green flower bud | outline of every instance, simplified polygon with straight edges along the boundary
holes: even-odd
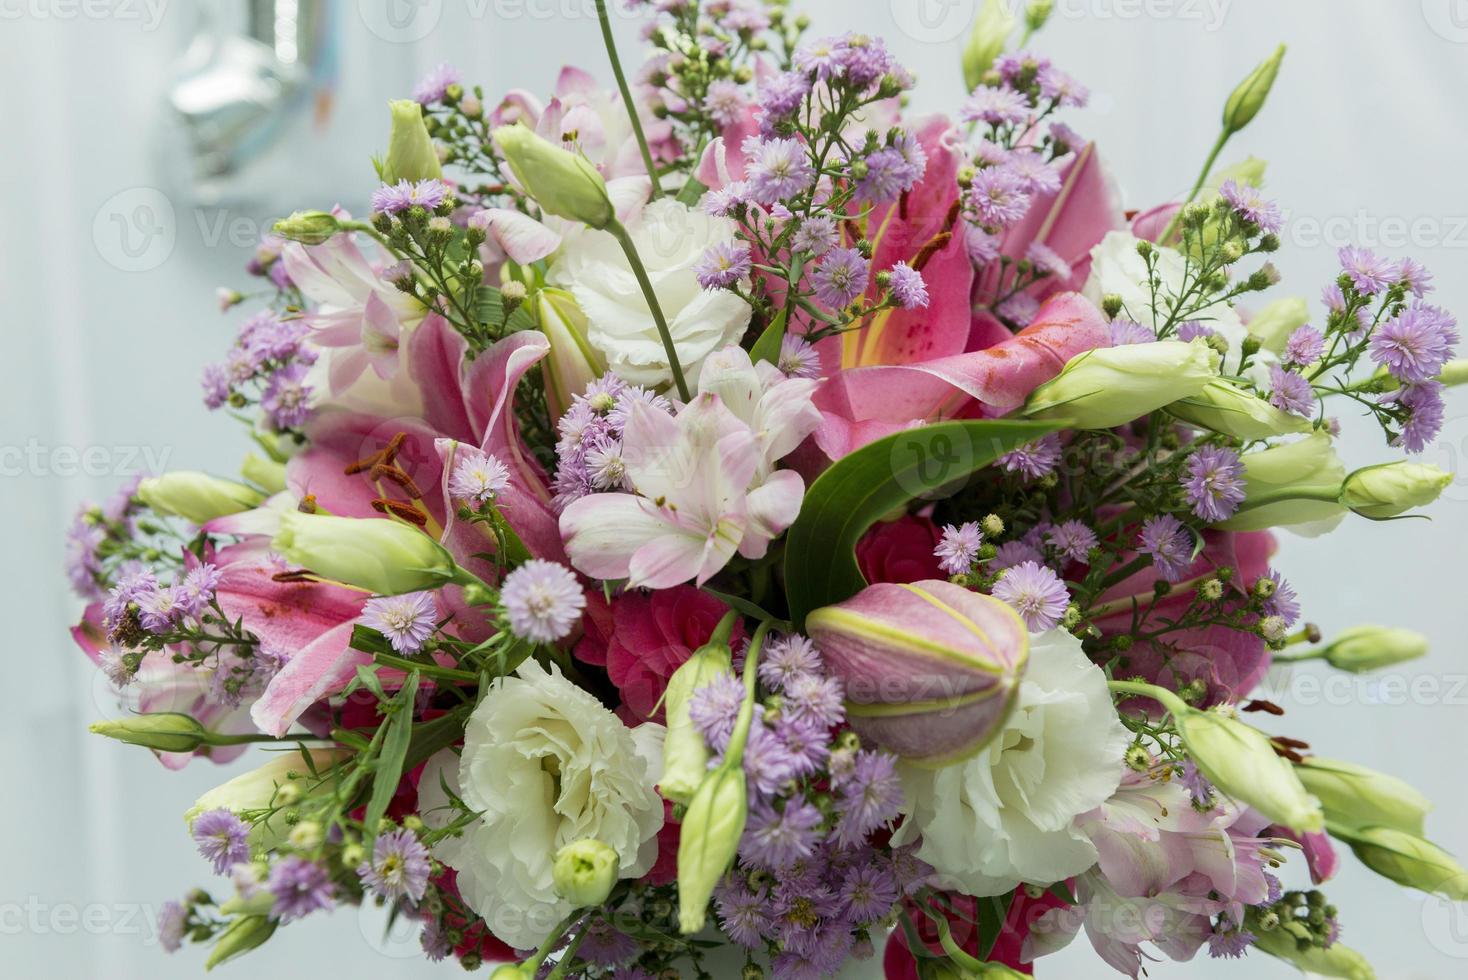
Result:
[[[441,179],[443,174],[440,159],[428,132],[420,105],[414,100],[396,100],[389,103],[391,118],[391,132],[388,150],[379,170],[383,183],[395,184],[401,180],[413,182],[428,179]]]
[[[1242,456],[1246,480],[1246,497],[1241,510],[1230,520],[1218,526],[1228,530],[1247,531],[1339,520],[1346,512],[1337,499],[1346,477],[1345,466],[1336,453],[1332,440],[1326,432],[1318,431],[1304,439]]]
[[[1296,766],[1296,773],[1307,790],[1319,799],[1332,829],[1345,828],[1387,827],[1417,836],[1424,834],[1424,818],[1432,806],[1428,799],[1402,780],[1348,763],[1312,757]]]
[[[1420,658],[1429,651],[1428,639],[1420,633],[1405,629],[1364,625],[1344,631],[1327,647],[1324,656],[1328,663],[1337,669],[1353,673],[1369,672]]]
[[[280,493],[287,488],[285,465],[252,453],[246,456],[241,465],[241,475],[247,480],[271,494]]]
[[[1282,43],[1273,55],[1261,64],[1236,88],[1227,101],[1223,114],[1223,124],[1226,132],[1235,133],[1246,127],[1255,117],[1262,108],[1277,78],[1286,49]]]
[[[1033,33],[1041,30],[1048,21],[1054,10],[1054,0],[1031,0],[1025,12],[1026,27],[1029,32]]]
[[[726,764],[707,774],[694,797],[682,822],[678,854],[679,928],[683,935],[695,934],[703,929],[712,892],[734,860],[747,818],[747,789],[742,766]]]
[[[584,157],[549,142],[525,126],[516,124],[495,129],[493,138],[507,160],[517,180],[547,213],[582,223],[596,229],[605,229],[616,221],[616,213],[603,178],[593,165]]]
[[[1265,400],[1231,382],[1219,378],[1212,381],[1196,395],[1180,400],[1167,408],[1171,414],[1196,426],[1247,441],[1267,439],[1285,434],[1308,432],[1313,428],[1309,420],[1277,409]]]
[[[995,60],[1004,50],[1008,39],[1016,24],[1016,19],[1011,10],[1011,4],[1003,0],[986,0],[977,17],[962,56],[962,62],[965,84],[970,91],[978,87]]]
[[[1073,358],[1059,376],[1033,390],[1022,411],[1025,416],[1041,419],[1069,420],[1079,429],[1104,429],[1119,426],[1202,392],[1207,385],[1217,379],[1220,356],[1201,340],[1188,343],[1169,341],[1092,350]]]
[[[723,630],[723,642],[710,642],[696,651],[670,678],[664,698],[667,721],[667,731],[663,745],[663,772],[657,788],[665,798],[676,803],[689,804],[707,775],[710,750],[690,719],[689,705],[695,692],[720,676],[733,676],[731,652],[728,643],[728,630]]]
[[[295,211],[288,217],[276,221],[273,226],[273,231],[284,238],[310,246],[323,244],[342,230],[338,219],[330,213],[319,211]]]
[[[518,964],[502,964],[496,968],[490,976],[490,980],[532,980],[535,974],[534,970],[527,970]]]
[[[558,894],[578,908],[596,907],[604,903],[618,879],[620,871],[620,859],[616,851],[600,840],[587,838],[563,846],[556,855],[552,870],[553,881]]]
[[[1282,353],[1289,338],[1297,329],[1309,322],[1309,308],[1305,298],[1291,297],[1276,301],[1268,305],[1249,321],[1248,330],[1251,336],[1258,340],[1261,348],[1276,354]]]
[[[1375,980],[1375,974],[1369,963],[1362,955],[1338,942],[1327,949],[1312,945],[1301,948],[1294,936],[1281,929],[1259,931],[1256,936],[1256,946],[1266,953],[1291,964],[1312,975],[1350,980]]]
[[[1349,843],[1359,860],[1376,873],[1405,886],[1440,895],[1453,901],[1468,901],[1468,872],[1448,853],[1436,845],[1414,834],[1388,827],[1371,827],[1334,834]]]
[[[198,721],[186,714],[166,712],[136,715],[120,720],[98,722],[90,725],[90,731],[129,744],[138,745],[160,752],[172,752],[191,753],[201,746],[209,744],[210,732]]]
[[[136,494],[147,506],[160,513],[181,517],[195,524],[203,524],[214,519],[247,511],[263,503],[265,496],[258,491],[241,483],[216,478],[200,472],[181,471],[143,480]]]
[[[1340,502],[1359,515],[1376,520],[1389,519],[1435,502],[1454,480],[1454,475],[1435,466],[1403,462],[1367,467],[1347,477]]]
[[[1437,379],[1444,385],[1450,387],[1468,384],[1468,359],[1457,359],[1449,362]]]
[[[267,915],[249,915],[234,920],[220,934],[205,964],[206,972],[214,967],[244,954],[262,945],[272,937],[278,926],[277,921]]]
[[[292,512],[284,514],[272,546],[290,562],[322,577],[380,595],[393,595],[442,588],[461,574],[451,554],[427,534],[411,526],[388,519],[355,519]]]
[[[199,815],[214,809],[226,809],[237,814],[285,804],[286,790],[293,790],[298,798],[297,782],[313,772],[324,773],[339,761],[353,755],[350,750],[339,748],[313,748],[275,753],[266,764],[236,777],[205,793],[183,816],[190,829]],[[251,831],[251,841],[260,848],[267,850],[281,842],[290,831],[281,814],[277,813],[270,821],[255,823]]]
[[[1256,729],[1218,711],[1201,711],[1175,704],[1177,729],[1190,756],[1199,769],[1224,794],[1250,805],[1274,823],[1303,832],[1315,832],[1325,829],[1325,818],[1318,801],[1309,794],[1289,762],[1275,753],[1267,737]]]
[[[1267,161],[1251,156],[1240,162],[1217,170],[1210,175],[1207,185],[1211,193],[1204,199],[1211,199],[1216,196],[1224,183],[1231,179],[1242,185],[1257,187],[1263,186],[1267,165]]]
[[[565,290],[548,288],[538,291],[532,308],[538,327],[550,343],[550,354],[542,363],[547,401],[553,418],[560,418],[571,405],[573,396],[581,394],[591,382],[602,376],[606,370],[605,358],[591,346],[588,338],[589,321],[571,293]]]

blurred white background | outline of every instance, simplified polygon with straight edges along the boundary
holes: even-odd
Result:
[[[295,207],[362,206],[374,180],[368,157],[386,146],[386,104],[437,62],[454,62],[493,99],[512,85],[547,94],[562,63],[582,64],[609,80],[590,0],[333,1],[340,73],[319,121],[309,105],[249,176],[250,203],[197,206],[179,180],[187,164],[164,102],[201,5],[167,0],[0,0],[0,295],[4,295],[0,467],[6,548],[0,590],[6,641],[0,746],[0,975],[24,979],[201,977],[200,950],[165,957],[153,938],[158,905],[209,879],[179,817],[197,795],[231,774],[203,762],[169,775],[146,754],[87,735],[86,724],[116,711],[101,680],[64,632],[78,611],[61,572],[61,540],[72,510],[148,464],[231,472],[246,448],[241,431],[199,405],[197,371],[228,345],[234,327],[214,309],[213,287],[246,283],[242,270],[262,223]],[[1270,160],[1268,189],[1290,211],[1281,290],[1315,298],[1335,269],[1335,247],[1352,241],[1423,260],[1438,274],[1439,302],[1468,316],[1468,200],[1462,177],[1468,142],[1461,101],[1468,88],[1468,1],[1443,0],[1058,0],[1056,17],[1034,45],[1094,88],[1093,107],[1070,121],[1097,143],[1135,209],[1184,191],[1215,134],[1226,92],[1281,39],[1292,49],[1267,111],[1231,146],[1226,161],[1253,153]],[[1315,667],[1270,680],[1272,695],[1291,710],[1279,730],[1311,741],[1320,752],[1399,774],[1439,802],[1428,830],[1446,848],[1468,858],[1468,796],[1461,758],[1468,721],[1463,552],[1468,539],[1468,475],[1421,522],[1353,523],[1320,542],[1286,539],[1280,564],[1326,632],[1364,621],[1410,625],[1432,635],[1432,657],[1388,676],[1324,685]],[[1386,885],[1347,858],[1329,893],[1341,907],[1348,942],[1368,954],[1385,980],[1451,980],[1468,974],[1468,918],[1443,904]],[[952,110],[963,95],[958,54],[977,0],[805,0],[818,30],[879,32],[919,75],[918,108]],[[292,927],[224,975],[448,977],[459,969],[417,961],[412,937],[383,940],[377,917],[344,910]],[[1259,955],[1246,964],[1158,964],[1155,977],[1293,976],[1294,970]],[[1457,471],[1468,448],[1468,391],[1456,391],[1437,463]],[[1106,976],[1083,940],[1039,969],[1042,978]],[[1384,456],[1378,433],[1348,420],[1345,450],[1354,464]],[[636,23],[621,18],[624,53],[635,49]]]

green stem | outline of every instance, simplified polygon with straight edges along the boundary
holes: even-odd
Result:
[[[605,230],[617,240],[623,251],[646,299],[666,352],[674,382],[681,399],[686,403],[691,401],[691,394],[686,382],[668,324],[656,296],[653,286],[630,234],[620,221],[615,219]]]
[[[1150,698],[1159,702],[1170,713],[1177,716],[1192,710],[1173,692],[1157,686],[1140,682],[1110,681],[1107,685],[1112,692]]]
[[[333,738],[324,736],[296,735],[279,738],[265,734],[251,734],[229,735],[210,733],[204,743],[211,746],[231,746],[264,743],[334,742]]]
[[[1158,244],[1164,244],[1169,240],[1176,229],[1184,209],[1196,199],[1226,144],[1233,134],[1231,130],[1224,129],[1212,149],[1192,189],[1158,241]]]
[[[627,112],[651,183],[651,199],[656,200],[662,192],[650,148],[618,55],[605,0],[595,0],[605,46]]]
[[[751,640],[745,660],[744,671],[745,696],[725,753],[725,766],[732,769],[741,766],[744,750],[753,719],[753,710],[756,698],[757,672],[759,654],[766,635],[770,628],[770,622],[761,622]]]

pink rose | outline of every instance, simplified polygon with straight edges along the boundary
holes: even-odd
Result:
[[[590,664],[603,666],[624,700],[619,714],[632,723],[662,718],[661,710],[654,711],[670,677],[711,634],[728,609],[722,602],[697,589],[687,585],[650,592],[629,592],[615,598],[608,604],[598,593],[588,593],[589,603],[584,619],[585,635],[576,648],[576,657]],[[735,641],[743,637],[736,624]]]

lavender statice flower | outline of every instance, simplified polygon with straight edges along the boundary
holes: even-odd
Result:
[[[1013,607],[1020,615],[1031,632],[1045,632],[1056,627],[1065,613],[1070,601],[1069,592],[1054,571],[1032,560],[1006,570],[993,587],[993,596]]]
[[[745,687],[739,679],[729,674],[720,674],[712,681],[696,690],[689,700],[689,714],[691,722],[710,747],[721,753],[729,742],[739,711],[745,697]]]
[[[1286,364],[1301,366],[1312,364],[1320,358],[1325,348],[1325,339],[1323,334],[1312,326],[1307,325],[1297,328],[1290,336],[1285,346],[1284,359]]]
[[[750,136],[744,142],[742,148],[747,159],[746,176],[753,198],[761,204],[772,205],[795,197],[814,185],[815,173],[808,157],[806,146],[798,139],[766,139]]]
[[[216,874],[225,874],[235,865],[250,861],[249,827],[228,809],[219,808],[201,813],[192,823],[191,834],[200,854],[211,863]]]
[[[815,287],[817,300],[832,309],[841,309],[851,304],[866,291],[870,278],[870,262],[855,248],[839,248],[831,251],[812,275],[812,283]]]
[[[802,220],[792,237],[790,246],[792,251],[808,253],[818,258],[824,255],[837,245],[840,236],[834,218],[827,215],[819,215]]]
[[[305,363],[294,363],[282,368],[273,374],[261,399],[261,405],[272,427],[277,430],[300,428],[310,415],[310,400],[313,389],[306,381],[308,369]]]
[[[1338,253],[1340,263],[1347,277],[1351,280],[1358,292],[1367,296],[1372,296],[1390,287],[1393,283],[1397,271],[1390,262],[1378,256],[1372,250],[1345,245]]]
[[[1032,198],[1025,189],[1025,181],[1007,167],[992,167],[981,170],[975,177],[965,197],[966,202],[976,216],[979,222],[989,230],[1003,229],[1021,220],[1029,210]]]
[[[734,286],[750,274],[752,266],[751,247],[745,242],[732,241],[718,243],[709,248],[695,267],[695,274],[700,285],[706,290],[727,289]]]
[[[1165,580],[1174,583],[1182,581],[1190,571],[1194,558],[1194,538],[1172,514],[1163,514],[1145,520],[1140,534],[1138,549],[1140,553],[1150,556],[1159,572]]]
[[[507,466],[495,456],[471,447],[459,447],[460,457],[456,460],[449,484],[449,494],[456,499],[481,504],[491,502],[510,485],[510,475]]]
[[[1278,205],[1262,196],[1257,188],[1229,179],[1222,184],[1219,191],[1221,197],[1229,203],[1237,214],[1249,222],[1258,226],[1264,233],[1277,234],[1284,223]]]
[[[431,859],[428,851],[411,830],[402,829],[377,836],[373,844],[370,860],[363,862],[356,870],[365,887],[380,898],[389,901],[403,901],[415,905],[421,901],[425,893],[431,868]]]
[[[266,887],[274,898],[272,914],[283,924],[305,917],[313,912],[330,909],[334,905],[333,888],[328,871],[320,864],[295,855],[290,855],[280,860],[271,868]]]
[[[1058,435],[1052,434],[1000,456],[998,461],[1008,472],[1017,473],[1026,479],[1032,481],[1038,480],[1052,473],[1061,460],[1062,448]]]
[[[959,116],[962,121],[972,123],[982,122],[991,125],[1016,124],[1024,122],[1029,116],[1033,108],[1027,96],[1022,92],[1007,86],[979,86],[960,107]]]
[[[510,629],[516,636],[538,643],[552,643],[568,636],[579,620],[586,603],[585,595],[574,572],[558,563],[541,559],[532,559],[507,575],[501,587],[501,599]]]
[[[450,86],[460,83],[461,76],[457,69],[447,64],[439,64],[423,77],[414,90],[413,99],[423,105],[430,105],[443,101]]]
[[[1189,457],[1187,464],[1188,474],[1182,481],[1185,495],[1199,519],[1214,523],[1225,521],[1235,514],[1245,498],[1244,468],[1237,453],[1229,448],[1217,446],[1205,446]]]
[[[929,293],[922,274],[904,262],[899,262],[890,269],[890,285],[891,295],[903,309],[912,310],[927,307],[930,300]]]
[[[801,795],[797,794],[785,800],[781,809],[766,801],[757,802],[751,807],[745,831],[739,846],[740,856],[747,864],[777,873],[800,859],[810,857],[821,834],[820,829],[825,816]]]
[[[821,373],[821,358],[816,348],[803,338],[788,333],[782,340],[781,349],[777,366],[787,377],[811,379],[818,378]]]
[[[171,953],[179,951],[188,928],[188,911],[177,901],[168,901],[160,908],[157,921],[157,936],[159,944],[166,952]]]
[[[724,932],[734,942],[748,949],[763,949],[770,926],[766,913],[768,905],[768,896],[764,891],[752,889],[743,875],[731,874],[723,879],[714,891],[715,908]]]
[[[1456,321],[1442,309],[1418,303],[1384,324],[1372,336],[1368,349],[1373,362],[1385,367],[1395,378],[1408,383],[1420,383],[1434,379],[1452,356],[1459,339]]]
[[[943,528],[942,537],[933,554],[940,559],[940,568],[951,575],[963,575],[969,572],[977,559],[983,543],[983,534],[977,522],[966,522],[959,526],[948,525]]]
[[[1091,528],[1077,520],[1068,520],[1049,530],[1044,538],[1062,559],[1083,564],[1089,564],[1089,554],[1099,543],[1097,536]]]
[[[414,182],[404,179],[393,185],[382,185],[371,195],[371,207],[374,212],[397,214],[416,206],[431,212],[440,207],[449,196],[448,184],[431,178]]]
[[[1442,393],[1443,385],[1436,381],[1429,381],[1414,385],[1409,385],[1384,397],[1381,401],[1398,405],[1407,410],[1408,416],[1396,441],[1410,453],[1418,455],[1435,441],[1444,427],[1446,408]]]
[[[796,634],[781,637],[769,645],[758,665],[759,679],[775,691],[783,691],[788,683],[796,677],[821,674],[823,665],[822,658],[811,641],[807,637]]]
[[[1299,416],[1308,417],[1314,413],[1316,404],[1314,389],[1309,380],[1301,375],[1290,372],[1278,365],[1273,365],[1270,370],[1271,392],[1269,400],[1276,408]]]
[[[871,833],[897,817],[903,804],[901,782],[896,770],[896,758],[886,753],[865,750],[858,752],[850,771],[843,776],[839,784],[841,796],[837,806],[837,819],[835,838],[843,847],[856,846]]]
[[[378,597],[368,600],[363,609],[359,622],[385,636],[394,650],[403,654],[417,653],[436,629],[437,609],[433,592],[420,591],[396,596]]]

